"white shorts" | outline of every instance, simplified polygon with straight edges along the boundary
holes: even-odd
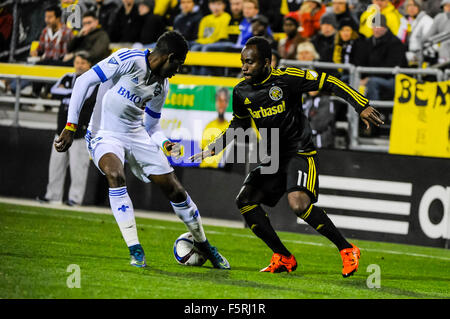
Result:
[[[123,165],[126,159],[133,174],[145,183],[151,182],[148,178],[149,175],[162,175],[172,172],[173,170],[162,150],[151,139],[143,126],[132,133],[121,133],[101,130],[96,133],[94,137],[91,137],[89,130],[86,136],[88,150],[93,161],[99,170],[104,174],[100,169],[98,164],[102,156],[108,153],[114,153],[121,161]]]

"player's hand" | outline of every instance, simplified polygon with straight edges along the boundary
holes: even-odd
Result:
[[[170,154],[170,156],[174,157],[177,159],[183,156],[184,154],[184,147],[182,144],[178,143],[173,143],[171,142],[165,147],[170,148],[168,150]]]
[[[201,152],[193,155],[194,156],[189,157],[189,160],[192,162],[200,162],[204,159],[208,157],[214,156],[215,154],[214,150],[205,150]]]
[[[54,144],[55,148],[58,152],[64,152],[68,150],[72,144],[74,137],[75,132],[65,129],[61,132],[61,133],[59,137],[56,139]]]
[[[164,142],[163,146],[163,150],[166,156],[171,156],[176,158],[177,159],[183,156],[184,154],[184,146],[178,143],[176,143],[172,142],[168,140]]]
[[[381,119],[381,113],[377,110],[371,106],[367,106],[360,114],[360,116],[362,120],[366,126],[366,130],[370,128],[370,123],[375,124],[373,125],[379,126],[384,123]]]

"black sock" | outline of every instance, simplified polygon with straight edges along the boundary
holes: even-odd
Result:
[[[346,240],[327,215],[324,210],[311,204],[305,212],[298,217],[303,219],[318,232],[327,238],[336,245],[339,250],[352,247],[350,243]]]
[[[239,208],[247,224],[256,236],[263,240],[266,244],[274,253],[278,253],[288,257],[292,254],[288,250],[282,243],[280,239],[273,228],[267,215],[265,211],[258,205],[248,205],[241,208]]]

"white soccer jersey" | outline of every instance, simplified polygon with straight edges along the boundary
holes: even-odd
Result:
[[[151,73],[146,56],[148,51],[144,52],[137,50],[122,49],[100,62],[92,68],[95,71],[102,82],[113,81],[112,87],[106,91],[102,100],[102,112],[100,125],[100,129],[105,130],[119,132],[128,132],[142,126],[143,114],[147,102],[156,99],[147,105],[147,113],[159,118],[163,104],[169,88],[168,81],[166,78],[163,83],[157,82],[150,84],[148,83]]]
[[[97,103],[90,124],[92,132],[102,130],[127,133],[143,125],[143,115],[145,109],[146,117],[151,117],[145,124],[147,131],[151,131],[153,127],[157,125],[161,114],[161,110],[168,92],[169,86],[168,78],[162,82],[148,83],[151,73],[147,60],[148,50],[144,51],[133,49],[121,49],[100,62],[82,76],[78,82],[79,90],[75,86],[69,109],[68,122],[77,124],[86,88],[102,81],[97,98]]]

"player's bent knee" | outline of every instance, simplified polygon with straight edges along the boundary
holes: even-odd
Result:
[[[125,178],[124,173],[114,169],[112,170],[108,170],[104,171],[104,172],[109,184],[109,186],[114,188],[117,187],[125,186]]]
[[[295,214],[300,217],[300,216],[304,215],[305,211],[312,206],[311,204],[311,200],[307,194],[303,192],[298,192],[294,193],[289,193],[288,196],[288,200],[290,208],[294,211]]]

